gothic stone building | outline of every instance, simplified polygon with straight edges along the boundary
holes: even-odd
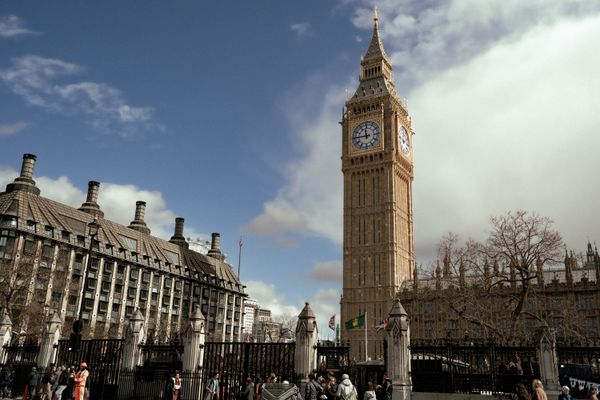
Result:
[[[503,340],[508,336],[510,303],[516,300],[520,287],[514,271],[508,266],[503,270],[495,266],[488,276],[465,276],[459,271],[458,276],[453,275],[445,259],[442,267],[437,266],[434,276],[424,279],[417,276],[403,284],[399,297],[410,318],[411,338],[428,340],[459,339],[487,339],[492,336],[497,340]],[[537,327],[545,323],[555,329],[558,338],[568,341],[600,339],[600,256],[589,242],[586,253],[579,263],[572,253],[565,255],[564,266],[545,267],[537,264],[537,278],[532,282],[520,322],[517,326],[516,337],[527,340],[532,337]],[[495,279],[502,279],[505,283],[497,285],[489,285]]]
[[[368,327],[380,323],[390,311],[394,298],[404,280],[411,278],[414,265],[412,193],[413,169],[413,156],[411,119],[404,104],[397,96],[393,77],[391,61],[385,52],[379,36],[377,15],[375,13],[373,35],[368,48],[360,63],[360,81],[355,93],[346,103],[342,119],[342,169],[344,182],[343,275],[343,295],[341,301],[341,313],[342,323],[366,313]],[[383,357],[383,333],[375,333],[371,328],[366,349],[364,328],[346,329],[342,327],[341,337],[344,342],[350,341],[351,357],[359,361]]]
[[[175,235],[168,241],[152,236],[144,220],[145,202],[137,201],[134,219],[128,227],[106,219],[98,203],[99,182],[90,182],[86,202],[78,209],[42,197],[33,179],[33,171],[36,159],[35,155],[25,154],[20,174],[0,195],[0,302],[13,321],[13,331],[37,336],[49,313],[57,312],[63,323],[63,338],[68,337],[73,322],[81,309],[81,318],[85,323],[84,337],[121,337],[128,320],[138,308],[145,319],[149,340],[164,340],[175,337],[197,305],[207,320],[208,340],[230,341],[239,340],[242,329],[244,287],[221,252],[219,234],[213,234],[211,248],[206,255],[190,250],[183,234],[184,218],[176,218]],[[91,236],[87,226],[96,219],[100,227],[96,236]]]

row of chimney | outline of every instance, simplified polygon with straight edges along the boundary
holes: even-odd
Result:
[[[15,191],[24,191],[40,195],[40,190],[36,185],[33,179],[33,173],[37,157],[32,154],[24,154],[23,159],[20,176],[16,178],[13,183],[9,183],[6,188],[7,193]],[[80,206],[79,210],[103,219],[104,214],[97,202],[99,193],[100,183],[96,181],[89,181],[86,201]],[[128,227],[135,230],[149,235],[151,232],[144,220],[145,218],[146,202],[137,200],[134,219]],[[175,220],[175,231],[169,242],[176,244],[188,250],[189,245],[183,235],[184,223],[184,218],[178,217]],[[211,247],[208,253],[209,256],[223,260],[224,257],[220,249],[220,233],[212,233]]]

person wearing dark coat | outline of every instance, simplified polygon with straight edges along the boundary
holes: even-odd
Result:
[[[252,378],[248,377],[246,380],[246,385],[245,389],[242,393],[241,396],[241,400],[254,400],[254,384]]]

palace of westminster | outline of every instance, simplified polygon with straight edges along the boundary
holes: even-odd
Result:
[[[207,321],[208,340],[237,341],[243,337],[245,288],[220,250],[220,234],[213,234],[210,251],[205,255],[190,249],[183,233],[184,219],[176,218],[174,234],[168,242],[152,235],[144,220],[145,202],[137,201],[133,221],[127,226],[106,219],[98,202],[99,182],[89,182],[87,200],[77,209],[43,197],[33,178],[36,156],[26,154],[18,177],[0,195],[0,301],[17,330],[40,333],[49,312],[56,312],[63,323],[63,337],[68,336],[72,323],[80,315],[86,323],[85,337],[122,337],[128,320],[136,310],[140,310],[152,335],[158,338],[168,338],[180,333],[192,311],[198,305]],[[351,357],[359,360],[380,358],[384,352],[383,334],[371,328],[387,318],[394,299],[398,296],[410,318],[412,338],[430,339],[461,336],[485,337],[487,333],[460,316],[452,306],[452,298],[466,286],[478,287],[469,279],[452,275],[446,266],[438,268],[433,278],[419,278],[415,268],[412,191],[413,171],[413,134],[410,116],[404,103],[399,100],[394,83],[392,65],[379,36],[378,19],[375,13],[372,39],[360,63],[359,84],[353,96],[346,102],[342,119],[343,227],[343,294],[340,302],[342,322],[367,314],[368,341],[364,329],[341,329],[341,340],[350,344]],[[561,334],[598,337],[600,318],[600,257],[589,243],[584,262],[577,263],[574,256],[565,256],[565,268],[552,270],[538,264],[537,294],[525,306],[526,310],[535,310]],[[474,293],[476,301],[489,301],[492,317],[502,318],[494,307],[517,290],[515,285],[500,286],[492,293]],[[539,321],[525,319],[522,335],[532,330]],[[90,226],[98,227],[90,233]]]

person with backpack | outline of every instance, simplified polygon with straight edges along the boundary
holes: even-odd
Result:
[[[338,391],[337,389],[336,397],[342,400],[357,400],[358,396],[357,390],[350,380],[348,374],[342,374],[342,381],[338,385]]]

